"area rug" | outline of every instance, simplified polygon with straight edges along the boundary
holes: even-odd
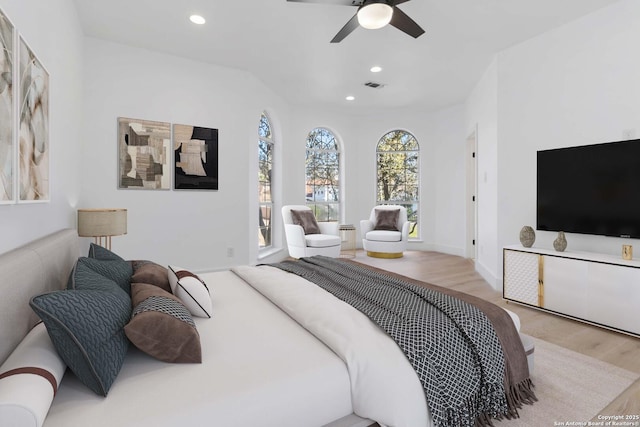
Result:
[[[578,425],[588,425],[588,422],[637,379],[640,375],[601,361],[541,340],[535,340],[535,366],[532,376],[535,386],[535,392],[539,400],[532,406],[526,405],[519,411],[520,415],[519,419],[494,423],[496,426],[513,427],[536,427]]]

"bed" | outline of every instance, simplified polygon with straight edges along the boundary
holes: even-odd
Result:
[[[61,378],[44,378],[35,372],[0,379],[0,425],[11,426],[43,425],[47,427],[102,426],[165,426],[188,425],[259,426],[367,426],[376,421],[383,425],[412,426],[432,425],[421,385],[409,363],[392,340],[365,316],[306,280],[270,266],[242,266],[229,271],[204,274],[200,277],[209,285],[213,309],[213,318],[194,318],[202,346],[202,364],[173,364],[157,360],[130,345],[122,367],[106,398],[91,392],[68,369]],[[85,254],[75,230],[62,230],[0,256],[0,275],[14,279],[4,281],[0,309],[0,378],[8,362],[16,363],[14,354],[19,351],[30,331],[42,327],[28,303],[33,296],[65,287],[79,255]],[[8,404],[26,377],[33,385],[25,398],[28,411]],[[16,414],[21,423],[8,424],[2,414]],[[59,384],[54,398],[51,382]],[[519,328],[517,315],[510,313],[511,318]]]

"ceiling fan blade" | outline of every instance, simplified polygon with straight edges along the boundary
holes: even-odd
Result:
[[[394,6],[393,15],[390,24],[398,29],[415,38],[417,38],[421,35],[425,33],[425,30],[420,27],[416,22],[398,8]]]
[[[356,6],[360,6],[364,0],[286,0],[289,2],[309,3],[320,4],[335,5]],[[408,0],[403,0],[406,1]]]
[[[331,43],[339,43],[347,36],[357,28],[359,27],[358,18],[357,20],[357,14],[352,17],[334,37],[331,41]]]
[[[409,1],[411,0],[397,0],[393,2],[393,6],[397,6],[396,5],[404,3]]]

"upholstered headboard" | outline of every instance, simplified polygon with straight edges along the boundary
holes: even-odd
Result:
[[[0,255],[0,366],[4,362],[13,350],[39,320],[29,305],[30,299],[35,295],[50,291],[64,288],[74,264],[80,253],[80,240],[75,229],[62,230]]]

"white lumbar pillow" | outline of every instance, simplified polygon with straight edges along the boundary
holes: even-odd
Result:
[[[58,354],[49,337],[44,324],[39,322],[16,348],[0,368],[0,425],[5,426],[38,427],[42,426],[67,366]]]
[[[173,294],[179,298],[192,315],[200,317],[210,318],[212,313],[212,303],[208,287],[203,280],[196,275],[184,269],[169,265],[168,270],[169,282]]]

